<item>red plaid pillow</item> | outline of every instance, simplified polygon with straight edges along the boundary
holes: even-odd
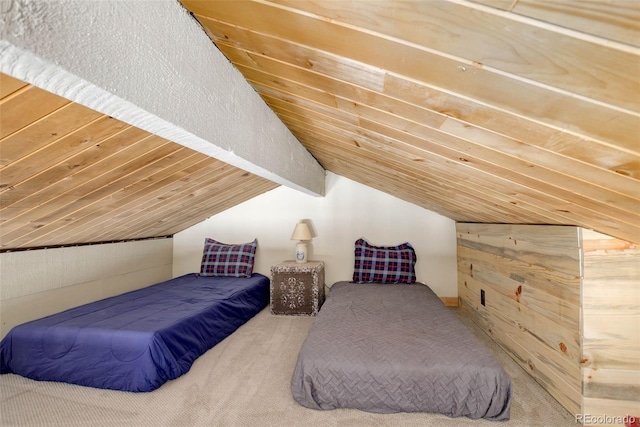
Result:
[[[231,245],[220,242],[213,239],[206,238],[204,246],[200,275],[205,276],[244,277],[251,277],[253,268],[257,243],[256,239],[249,243]]]
[[[373,246],[363,239],[358,239],[355,243],[355,261],[354,266],[353,281],[357,283],[414,283],[416,280],[415,268],[416,256],[414,249],[408,242],[397,246]]]

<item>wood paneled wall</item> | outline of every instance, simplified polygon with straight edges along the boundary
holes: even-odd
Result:
[[[638,246],[578,227],[563,226],[482,224],[457,223],[458,285],[460,306],[554,397],[572,414],[604,415],[620,419],[633,413],[640,400],[640,271]]]
[[[582,367],[584,394],[583,412],[601,419],[605,415],[615,420],[628,415],[640,420],[640,246],[589,230],[582,230],[584,258],[584,273],[582,291],[583,339],[583,362]]]
[[[460,304],[498,343],[556,399],[572,413],[579,413],[581,405],[580,339],[579,334],[580,312],[580,264],[577,227],[555,226],[526,226],[458,223],[457,227],[458,247],[458,284]],[[485,305],[481,305],[481,291],[485,292]]]

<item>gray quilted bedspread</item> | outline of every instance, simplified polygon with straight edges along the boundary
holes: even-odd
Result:
[[[294,399],[303,406],[315,409],[353,408],[375,413],[409,412],[428,412],[444,414],[448,416],[505,420],[509,419],[511,395],[511,381],[492,353],[461,322],[425,284],[359,284],[339,282],[332,287],[328,298],[319,313],[301,349],[292,379],[291,388]]]

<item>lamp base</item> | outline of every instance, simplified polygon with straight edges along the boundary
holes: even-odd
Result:
[[[296,263],[307,263],[308,261],[307,243],[301,241],[296,244],[296,250],[295,257]]]

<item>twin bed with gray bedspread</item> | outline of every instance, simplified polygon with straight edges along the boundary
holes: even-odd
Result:
[[[508,420],[511,397],[511,380],[493,355],[461,322],[441,301],[428,286],[419,283],[403,284],[359,283],[337,282],[331,289],[330,293],[301,349],[291,383],[293,398],[303,406],[315,409],[353,408],[376,413],[411,412],[425,412],[440,413],[452,417],[482,418],[492,420]]]

